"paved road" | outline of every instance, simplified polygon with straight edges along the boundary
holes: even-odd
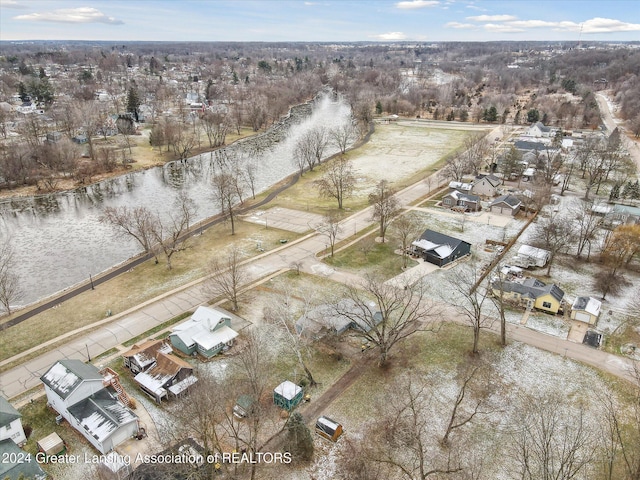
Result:
[[[202,288],[202,281],[198,280],[102,322],[109,324],[86,326],[87,333],[76,340],[71,341],[56,349],[39,356],[3,373],[0,379],[0,390],[5,397],[13,398],[40,384],[39,377],[56,361],[62,358],[72,358],[87,360],[88,356],[94,357],[115,346],[209,300]],[[250,283],[290,267],[294,263],[300,263],[304,271],[317,274],[320,269],[329,278],[335,281],[354,284],[359,278],[350,273],[323,268],[315,255],[326,248],[328,242],[323,235],[314,233],[274,250],[263,254],[247,262]],[[629,369],[632,362],[622,358],[517,326],[511,326],[511,338],[550,351],[568,356],[605,370],[621,378],[630,379]],[[371,208],[367,208],[349,217],[342,222],[342,232],[338,237],[337,242],[349,238],[370,225]],[[397,193],[401,205],[407,205],[428,195],[431,189],[427,182],[421,181]],[[2,363],[10,363],[15,357]],[[67,336],[79,332],[70,332]]]
[[[624,127],[618,125],[619,120],[616,118],[615,113],[611,111],[611,106],[606,96],[602,93],[597,93],[596,98],[601,114],[603,121],[609,132],[611,132],[617,127],[624,131]],[[623,144],[636,164],[639,171],[640,171],[640,146],[639,142],[631,140],[624,132],[621,136]]]

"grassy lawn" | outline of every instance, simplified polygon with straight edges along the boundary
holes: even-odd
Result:
[[[232,242],[240,246],[248,257],[260,254],[256,247],[256,242],[260,241],[264,250],[268,251],[281,246],[279,239],[284,238],[291,240],[298,238],[297,234],[243,222],[237,222],[235,235],[231,237],[229,227],[223,224],[217,225],[207,230],[201,235],[189,239],[187,244],[189,248],[176,254],[172,259],[173,269],[168,271],[162,257],[157,265],[151,260],[118,277],[81,294],[61,304],[56,308],[50,309],[4,331],[0,339],[0,361],[68,332],[104,319],[108,310],[114,315],[136,306],[163,293],[202,277],[206,272],[207,263]],[[44,325],[55,325],[55,328],[40,328]],[[6,370],[11,365],[4,365],[2,371]]]

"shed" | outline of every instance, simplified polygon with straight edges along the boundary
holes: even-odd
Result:
[[[341,424],[325,416],[321,416],[316,422],[315,429],[316,433],[325,438],[334,442],[336,442],[343,432],[343,429]]]
[[[253,413],[253,409],[255,401],[251,395],[244,394],[239,396],[235,405],[233,408],[233,414],[238,418],[245,418]]]
[[[65,447],[63,440],[59,436],[55,431],[49,435],[45,437],[37,442],[38,449],[46,455],[57,455],[64,451]]]
[[[286,380],[276,387],[273,394],[274,404],[289,411],[293,410],[303,399],[303,391],[301,387],[290,381]]]

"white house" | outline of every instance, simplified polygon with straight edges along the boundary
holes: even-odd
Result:
[[[496,194],[496,188],[502,184],[502,180],[494,175],[480,175],[473,181],[471,193],[483,197],[494,197]]]
[[[27,441],[21,422],[21,415],[4,397],[0,396],[0,441],[6,439],[11,439],[16,445],[21,446]]]
[[[44,385],[49,405],[53,408],[89,441],[100,453],[104,454],[112,450],[118,445],[138,433],[138,418],[132,411],[117,400],[116,394],[105,387],[108,381],[104,381],[97,368],[90,364],[86,364],[79,360],[66,359],[57,362],[40,378]]]
[[[550,127],[546,126],[541,122],[537,122],[529,127],[527,131],[526,136],[536,137],[537,138],[546,137],[550,137],[552,134],[552,130]]]

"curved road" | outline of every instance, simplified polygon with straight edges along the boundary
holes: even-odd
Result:
[[[40,384],[39,377],[56,361],[62,358],[72,358],[87,360],[87,355],[94,357],[184,312],[207,302],[209,298],[202,288],[203,278],[181,287],[115,316],[57,338],[48,343],[54,343],[86,330],[86,334],[55,349],[45,353],[3,373],[0,379],[0,390],[5,397],[13,398]],[[300,239],[246,261],[250,284],[287,269],[294,263],[300,263],[304,271],[311,273],[322,271],[331,280],[352,284],[359,281],[359,277],[346,272],[326,270],[315,255],[326,248],[327,241],[323,235],[312,233]],[[632,361],[598,350],[541,333],[516,325],[509,325],[509,338],[552,352],[573,358],[627,380],[634,381]],[[347,239],[371,225],[371,207],[349,217],[342,222],[342,232],[338,237],[337,242]],[[408,205],[417,200],[428,196],[431,190],[427,182],[421,181],[397,193],[401,205]],[[37,347],[0,363],[2,365],[12,362],[33,351],[39,351]],[[451,312],[451,318],[457,315]]]

